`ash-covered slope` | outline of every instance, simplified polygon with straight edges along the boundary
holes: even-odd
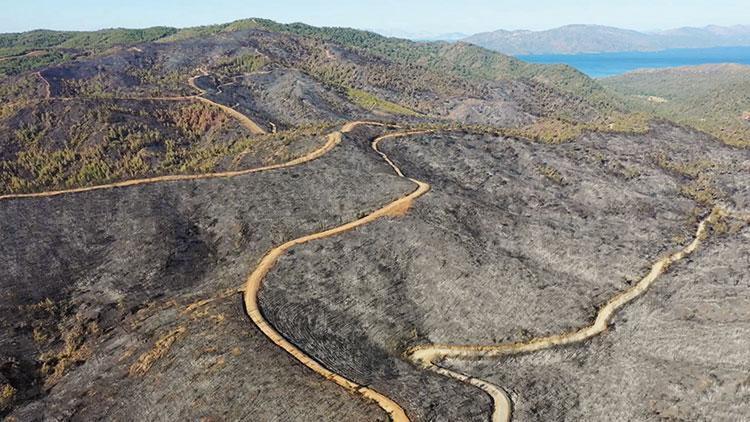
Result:
[[[238,155],[258,155],[258,161],[277,162],[306,149],[290,147],[288,142],[306,134],[319,134],[322,127],[358,119],[382,119],[424,124],[512,127],[525,136],[558,141],[560,132],[578,133],[587,129],[641,130],[642,124],[630,118],[626,110],[596,82],[567,67],[532,65],[467,44],[423,43],[392,39],[357,30],[277,24],[271,21],[247,20],[224,26],[185,30],[154,42],[99,47],[92,39],[92,51],[82,49],[57,63],[30,64],[25,70],[0,77],[0,134],[17,147],[3,157],[5,191],[15,193],[92,184],[163,174],[200,172],[232,168]],[[252,121],[250,133],[231,133],[201,141],[202,132],[231,131],[218,124],[237,125],[221,106],[230,107]],[[178,128],[154,132],[154,127],[164,126],[163,112],[153,112],[155,100],[167,108],[175,108],[200,99],[202,111],[194,110],[165,122]],[[99,122],[103,126],[79,128],[71,121],[53,122],[48,117],[64,112],[74,116],[80,108],[95,115],[82,123]],[[22,62],[58,52],[54,47],[42,47],[33,57],[11,59]],[[72,142],[35,142],[35,138],[59,137],[52,125]],[[260,132],[287,133],[268,139],[256,136]],[[257,150],[267,143],[275,144],[274,151]],[[113,132],[102,140],[102,127]]]
[[[0,382],[16,390],[10,408],[3,407],[3,414],[23,421],[55,418],[97,420],[169,420],[202,418],[280,420],[385,420],[379,408],[358,400],[310,371],[265,339],[244,314],[238,289],[263,253],[275,244],[356,218],[362,211],[374,209],[410,191],[411,185],[388,174],[388,166],[356,146],[369,138],[368,132],[353,134],[327,156],[305,166],[229,179],[166,183],[47,198],[3,201],[0,253],[8,266],[0,278],[4,298],[0,304],[0,337],[1,363]]]
[[[401,104],[423,114],[446,116],[465,99],[513,101],[522,105],[523,110],[538,116],[555,114],[562,107],[570,118],[587,120],[609,113],[616,105],[595,82],[570,68],[529,64],[464,43],[422,43],[383,37],[372,33],[342,28],[317,28],[300,24],[284,25],[260,19],[251,19],[221,26],[185,29],[174,35],[151,43],[123,44],[107,49],[100,49],[92,56],[83,55],[65,64],[45,70],[44,75],[52,84],[53,95],[99,92],[137,95],[145,93],[184,94],[190,90],[177,75],[193,76],[198,68],[228,77],[280,68],[302,71],[332,90],[362,89],[379,98]],[[264,78],[274,86],[281,72]],[[556,98],[562,103],[550,105],[550,100]],[[509,85],[496,83],[514,81]],[[271,101],[278,95],[268,95]],[[8,92],[11,97],[20,93]]]
[[[421,135],[383,142],[381,149],[410,177],[431,183],[432,188],[402,219],[380,221],[352,233],[306,245],[282,259],[260,296],[263,308],[282,333],[336,371],[356,376],[405,406],[416,420],[487,420],[492,405],[485,401],[483,413],[459,402],[448,404],[426,384],[415,390],[414,366],[403,354],[419,344],[499,344],[572,331],[589,323],[603,303],[644,277],[653,262],[691,242],[696,223],[717,201],[746,211],[749,201],[747,151],[725,147],[706,136],[665,124],[642,136],[591,135],[570,144],[547,146],[512,139],[456,133]],[[486,359],[479,365],[457,361],[448,365],[512,391],[519,407],[516,420],[545,420],[566,417],[572,420],[600,420],[611,413],[644,420],[658,415],[673,400],[692,397],[693,392],[675,393],[651,405],[641,394],[637,409],[626,401],[575,399],[595,390],[601,394],[616,394],[620,388],[617,376],[597,377],[596,383],[568,383],[559,373],[578,379],[595,377],[597,368],[566,366],[546,374],[546,356],[571,354],[565,349],[519,359],[506,376],[502,359]],[[700,360],[703,368],[717,377],[714,383],[739,382],[737,371],[743,356],[735,331],[749,328],[750,321],[741,314],[729,329],[717,331],[710,339],[691,337],[691,351],[712,350],[717,342],[726,341],[732,362]],[[576,361],[639,366],[614,346],[591,349],[583,345]],[[713,229],[711,241],[730,247],[747,234],[746,222],[728,219]],[[743,398],[723,395],[722,400],[731,406],[721,413],[730,418],[743,416]],[[748,275],[737,268],[720,272],[711,261],[716,277],[746,284]],[[629,382],[632,391],[644,389],[656,381],[640,370]],[[677,353],[685,342],[663,338],[659,343],[661,356]],[[714,167],[700,175],[690,172],[693,164],[707,159]],[[732,300],[715,306],[716,315],[735,315]],[[684,377],[692,377],[699,369],[686,357]],[[677,274],[656,283],[691,283]],[[703,306],[699,299],[688,299],[682,307]],[[658,371],[662,385],[675,376]],[[706,255],[693,257],[695,266]],[[540,367],[528,368],[521,365],[530,362]],[[616,319],[614,329],[618,331],[622,320]]]
[[[432,190],[405,209],[344,234],[291,248],[277,263],[260,290],[261,313],[282,335],[315,361],[345,378],[389,396],[414,420],[486,420],[493,404],[480,390],[424,370],[403,356],[409,347],[432,342],[492,342],[522,339],[569,329],[585,322],[605,299],[631,284],[655,258],[687,242],[697,220],[716,202],[747,210],[748,154],[694,132],[661,122],[637,134],[618,119],[628,113],[599,84],[566,67],[534,66],[466,44],[416,43],[353,30],[251,20],[218,26],[142,34],[149,42],[109,44],[70,34],[39,47],[43,54],[13,58],[0,82],[1,169],[6,193],[89,186],[168,174],[199,174],[295,161],[326,143],[323,135],[354,119],[388,121],[392,126],[358,127],[320,157],[290,168],[200,180],[165,180],[130,186],[113,185],[89,192],[30,198],[0,197],[0,258],[9,265],[0,277],[0,413],[18,420],[58,419],[85,420],[385,420],[387,415],[357,389],[348,392],[310,370],[262,335],[243,310],[239,290],[266,250],[290,240],[351,222],[413,191],[415,183],[400,177],[369,145],[383,131],[433,130],[382,143],[382,150],[410,176],[432,183]],[[500,135],[495,132],[566,141],[557,145]],[[583,419],[599,414],[583,409]]]

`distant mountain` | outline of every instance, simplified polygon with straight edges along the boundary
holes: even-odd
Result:
[[[750,25],[739,25],[728,27],[724,27],[712,25],[701,28],[686,27],[670,30],[660,32],[655,34],[663,39],[669,44],[669,48],[693,48],[710,47],[750,45]]]
[[[417,41],[458,41],[469,37],[469,34],[459,32],[443,33],[414,32],[395,29],[366,29],[369,31],[388,37],[402,38]]]
[[[428,34],[420,36],[413,39],[419,41],[459,41],[465,39],[468,35],[468,34],[457,32],[451,32],[453,33],[448,33],[433,35]]]
[[[699,28],[687,27],[651,33],[597,25],[568,25],[563,27],[542,31],[531,31],[525,30],[509,31],[501,30],[478,34],[468,37],[464,41],[503,53],[515,55],[530,54],[565,54],[634,51],[653,51],[674,48],[701,48],[727,46],[739,46],[750,45],[750,26],[740,25],[730,27],[710,26]]]

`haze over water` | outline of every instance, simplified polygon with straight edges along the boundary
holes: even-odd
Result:
[[[717,63],[727,63],[750,64],[750,47],[716,47],[718,48],[694,49],[675,49],[656,52],[628,52],[562,55],[523,55],[517,57],[528,62],[549,64],[562,63],[569,65],[592,77],[598,78],[617,75],[642,68],[660,68]]]

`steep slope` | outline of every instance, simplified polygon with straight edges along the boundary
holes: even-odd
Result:
[[[628,114],[621,103],[594,81],[568,67],[532,65],[464,43],[417,43],[344,28],[316,28],[301,24],[284,25],[265,20],[253,19],[211,27],[166,31],[160,29],[79,34],[58,34],[61,40],[77,39],[76,43],[37,41],[44,54],[67,53],[64,63],[36,63],[36,56],[12,60],[31,60],[25,70],[0,78],[0,130],[15,146],[13,152],[3,157],[5,192],[25,192],[47,188],[59,188],[162,174],[220,170],[238,166],[249,151],[276,144],[260,153],[259,161],[283,160],[307,147],[292,145],[298,134],[320,134],[322,129],[349,120],[379,118],[442,125],[494,126],[514,129],[514,134],[554,142],[570,139],[585,130],[644,131],[645,120]],[[88,112],[109,118],[112,102],[129,108],[145,108],[139,112],[143,126],[116,129],[104,142],[92,133],[75,133],[75,142],[37,145],[15,140],[21,128],[33,136],[44,136],[49,122],[17,127],[18,113],[34,114],[37,120],[57,115],[67,107],[94,107]],[[181,139],[176,154],[174,136],[150,136],[149,129],[161,124],[148,101],[157,101],[165,108],[179,107],[179,102],[203,102],[203,111],[178,124],[185,133],[205,131],[206,125],[225,118],[252,123],[251,132],[270,132],[268,137],[235,133],[222,135],[219,142]],[[56,38],[45,32],[16,35],[11,46],[28,47],[37,38]],[[73,168],[62,170],[73,157],[90,175]],[[97,154],[84,154],[70,143],[82,145],[90,152],[99,147]],[[19,156],[49,156],[21,163]],[[38,175],[33,166],[49,168]],[[125,111],[116,119],[124,119],[133,112]],[[86,156],[91,156],[91,163],[82,164]],[[160,42],[139,42],[156,38]],[[40,95],[51,100],[39,102]],[[149,140],[132,143],[134,138]]]
[[[414,202],[408,214],[398,219],[377,221],[354,232],[296,247],[293,254],[282,255],[260,294],[261,306],[271,323],[286,337],[335,371],[358,379],[404,406],[414,420],[488,420],[493,403],[485,401],[481,412],[458,401],[445,404],[443,393],[426,383],[416,390],[410,386],[421,381],[406,351],[423,344],[468,344],[489,345],[519,341],[571,331],[588,324],[603,303],[629,289],[650,271],[651,264],[693,242],[698,221],[708,214],[711,206],[692,196],[689,187],[697,177],[675,171],[676,164],[711,160],[718,169],[705,172],[724,190],[718,200],[744,210],[747,205],[747,151],[726,147],[699,133],[663,125],[644,136],[589,135],[572,144],[552,146],[464,133],[421,134],[383,141],[380,147],[406,176],[430,183],[431,191]],[[579,420],[600,420],[606,411],[626,415],[633,406],[626,402],[587,400],[592,406],[578,408],[575,393],[560,397],[553,392],[565,388],[586,388],[531,368],[542,386],[515,381],[508,385],[520,410],[518,420],[556,419],[559,414],[576,415]],[[475,373],[475,356],[466,361],[451,361],[448,366],[503,387],[503,360],[487,360]],[[718,233],[748,231],[743,220],[712,218],[709,231]],[[743,415],[743,399],[724,394],[729,419]],[[744,356],[730,328],[713,337],[735,343],[732,365],[737,366]],[[739,381],[718,362],[703,362],[707,371],[722,370],[718,383]],[[640,378],[630,380],[633,392],[656,381],[639,371]],[[599,384],[599,390],[615,394],[619,385],[615,377]],[[695,339],[693,348],[710,351],[713,342]],[[659,342],[665,356],[683,343]],[[620,365],[621,354],[605,350],[606,354],[592,359],[602,362],[610,355]],[[662,154],[676,161],[671,167],[660,160]],[[660,372],[659,384],[669,382],[668,372]],[[573,369],[565,367],[572,377],[580,376]],[[746,318],[736,325],[747,330]],[[720,307],[716,312],[732,313],[731,309]],[[533,361],[544,363],[545,354]],[[650,406],[645,399],[638,408]]]
[[[144,419],[257,418],[261,420],[386,420],[380,409],[361,400],[354,400],[344,391],[308,370],[265,339],[246,319],[237,289],[263,253],[274,244],[354,218],[363,210],[374,209],[411,191],[411,185],[386,175],[385,164],[356,147],[370,136],[367,131],[352,134],[326,156],[307,165],[231,178],[151,184],[45,198],[4,200],[0,204],[4,230],[0,231],[0,253],[10,265],[0,278],[3,299],[0,303],[0,384],[11,385],[15,392],[11,409],[0,409],[19,420],[60,417],[115,420]]]
[[[20,189],[41,193],[0,195],[0,257],[9,267],[0,276],[0,415],[16,419],[361,420],[486,420],[494,405],[481,389],[425,370],[406,355],[415,346],[436,343],[492,343],[523,340],[584,326],[600,304],[641,278],[652,262],[689,242],[698,222],[716,204],[747,210],[748,152],[667,122],[643,126],[603,86],[567,67],[532,65],[464,43],[416,43],[349,29],[312,27],[253,19],[229,24],[164,32],[156,42],[118,42],[86,54],[84,46],[102,41],[83,37],[66,62],[35,64],[1,78],[2,179],[26,181]],[[499,384],[495,374],[462,362],[449,363],[470,376],[475,369]],[[100,179],[81,177],[104,168],[119,170]],[[45,51],[68,51],[65,37]],[[745,227],[722,221],[727,232],[739,234]],[[744,408],[730,399],[729,417]],[[139,158],[146,166],[126,166]]]
[[[598,85],[585,76],[568,67],[534,65],[465,44],[423,43],[384,37],[368,32],[342,28],[318,28],[300,24],[285,25],[262,19],[249,19],[224,25],[183,29],[170,36],[160,38],[156,44],[139,44],[137,48],[125,48],[132,44],[125,43],[105,52],[104,57],[80,61],[57,71],[63,78],[76,80],[92,78],[101,73],[105,74],[99,84],[114,87],[143,85],[144,80],[170,86],[177,82],[174,73],[189,71],[191,66],[205,65],[200,58],[209,58],[216,69],[233,70],[235,74],[257,70],[275,64],[302,70],[326,83],[364,89],[388,100],[398,100],[418,109],[426,94],[447,98],[469,95],[492,99],[493,82],[512,80],[521,83],[534,83],[530,90],[537,98],[526,99],[530,106],[543,107],[544,100],[559,96],[569,110],[575,110],[577,117],[590,118],[593,110],[600,114],[607,114],[617,107],[612,98],[607,98]],[[529,95],[513,95],[512,90],[505,93],[520,102]],[[425,107],[433,107],[437,101],[430,101]],[[90,42],[93,46],[100,44],[99,40]],[[161,57],[169,53],[172,58]],[[54,79],[54,72],[48,75]]]
[[[216,107],[191,98],[137,100],[133,99],[84,99],[39,100],[20,107],[0,122],[0,139],[4,140],[0,146],[0,192],[4,193],[36,191],[45,188],[60,188],[82,186],[162,173],[187,173],[205,171],[219,166],[224,158],[248,149],[257,154],[260,161],[271,161],[273,156],[264,156],[261,148],[252,148],[248,139],[253,136],[239,121]],[[281,153],[283,144],[279,143],[277,152]]]
[[[613,323],[615,328],[608,333],[587,343],[533,354],[506,357],[500,365],[490,361],[479,362],[451,361],[448,366],[456,370],[469,373],[503,387],[515,396],[514,420],[598,421],[603,420],[740,420],[750,412],[750,393],[745,364],[750,357],[747,348],[749,314],[747,297],[740,293],[749,283],[746,267],[750,229],[735,230],[731,233],[713,230],[693,258],[681,264],[655,284],[650,292],[625,310]],[[737,225],[737,220],[730,220],[729,225]]]

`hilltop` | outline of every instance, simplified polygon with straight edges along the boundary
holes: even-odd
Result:
[[[6,56],[0,64],[0,113],[8,140],[1,160],[5,192],[24,192],[47,187],[64,187],[174,172],[232,168],[231,154],[259,145],[247,138],[219,144],[183,140],[175,153],[174,136],[133,141],[163,122],[149,121],[156,116],[141,111],[117,110],[118,115],[139,113],[143,127],[127,129],[127,148],[104,146],[106,137],[86,142],[62,142],[65,135],[83,139],[102,129],[96,116],[79,122],[55,120],[55,116],[84,100],[95,108],[132,107],[132,99],[143,98],[164,102],[165,97],[182,97],[186,102],[202,91],[209,100],[232,105],[267,133],[284,130],[286,141],[297,134],[310,133],[330,125],[357,118],[383,117],[416,121],[426,125],[464,125],[502,127],[517,134],[551,142],[566,140],[589,129],[643,130],[645,124],[640,116],[630,116],[618,99],[605,91],[599,84],[568,66],[533,65],[465,43],[418,43],[345,28],[317,28],[302,24],[284,25],[256,18],[222,25],[182,29],[156,28],[137,30],[116,29],[82,33],[45,31],[0,36]],[[216,133],[225,132],[216,116],[205,113],[185,122],[214,126]],[[125,135],[124,128],[109,128],[115,137]],[[266,151],[277,158],[286,156],[282,151]],[[50,135],[53,128],[60,140],[52,143]]]

